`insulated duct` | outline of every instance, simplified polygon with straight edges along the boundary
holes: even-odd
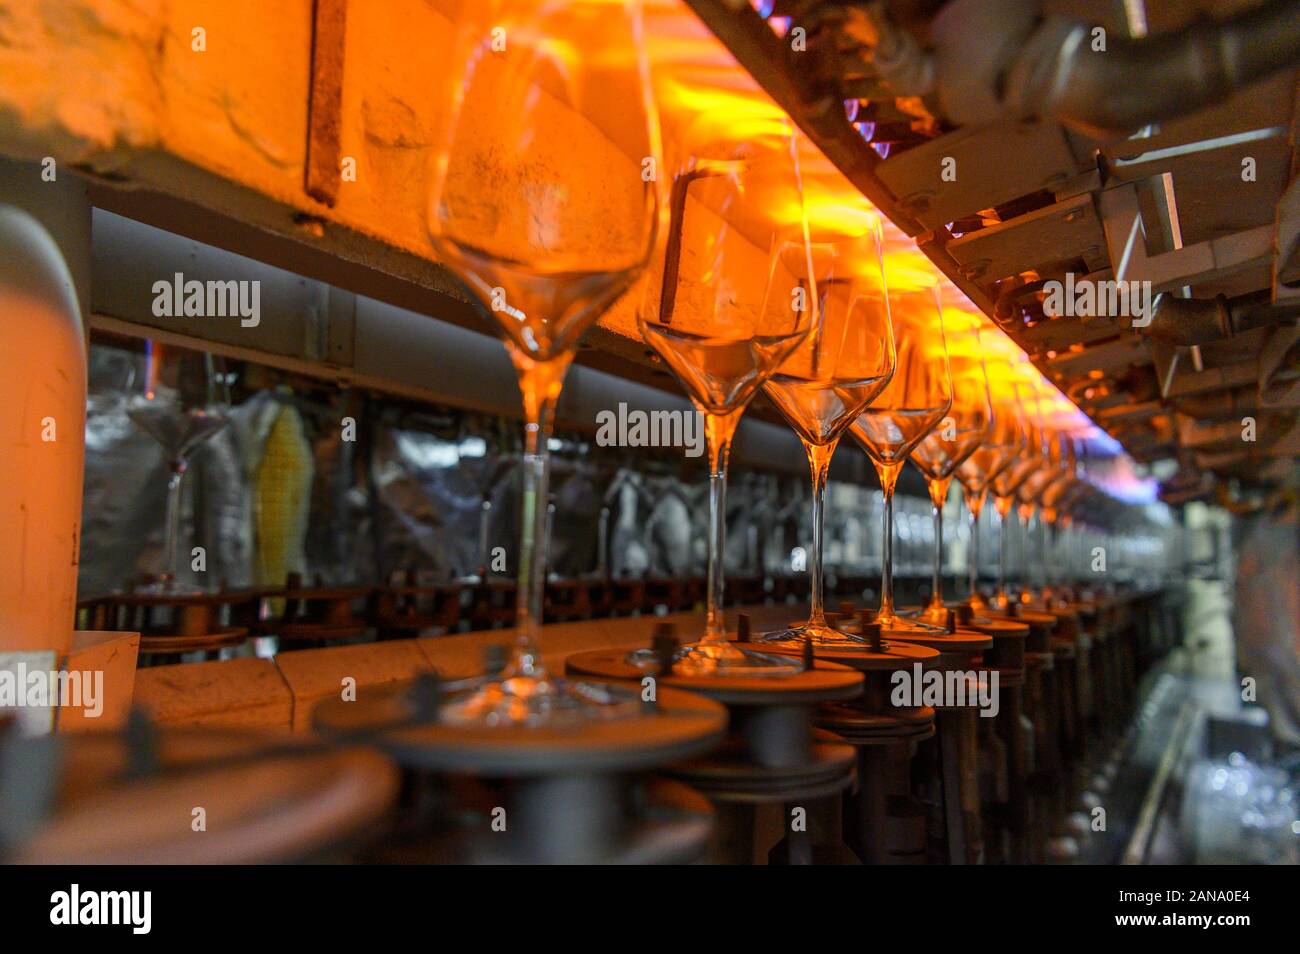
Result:
[[[1148,125],[1195,112],[1252,83],[1300,63],[1300,21],[1294,0],[1272,0],[1238,15],[1140,39],[1117,35],[1076,19],[1043,15],[1042,0],[951,0],[932,20],[932,50],[922,52],[908,33],[891,20],[883,3],[868,4],[867,9],[880,35],[875,67],[900,95],[933,94],[945,119],[960,125],[1047,117],[1098,136],[1126,135]]]
[[[86,386],[86,353],[80,308],[71,272],[55,239],[36,218],[10,204],[0,204],[0,368],[0,461],[5,476],[0,491],[0,617],[0,651],[53,651],[60,657],[70,646],[75,609],[82,496]]]
[[[1252,330],[1269,326],[1293,319],[1300,314],[1300,302],[1274,306],[1269,303],[1266,295],[1245,297],[1231,301],[1221,295],[1211,299],[1180,298],[1168,293],[1160,293],[1153,301],[1150,324],[1136,329],[1151,338],[1171,345],[1186,346],[1206,344]]]

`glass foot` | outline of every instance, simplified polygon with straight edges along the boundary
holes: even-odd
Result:
[[[912,616],[900,614],[889,616],[878,616],[875,621],[881,625],[882,631],[890,633],[911,633],[931,635],[936,634],[943,634],[947,632],[946,619],[941,625],[928,622],[923,618],[922,611],[915,611],[917,615]]]
[[[730,643],[706,641],[681,647],[674,656],[673,674],[680,676],[734,675],[739,676],[784,676],[795,675],[803,671],[802,664],[788,657],[742,649]],[[628,662],[648,673],[654,672],[659,664],[653,649],[640,649],[627,654]]]
[[[757,638],[759,642],[802,643],[809,639],[815,647],[865,648],[869,641],[863,636],[832,627],[823,623],[815,624],[810,622],[797,627],[764,634]]]
[[[922,609],[903,611],[900,615],[912,620],[946,629],[949,611],[947,606],[941,604],[937,605],[929,604]]]
[[[461,725],[543,727],[625,718],[641,711],[639,696],[630,690],[602,684],[530,676],[495,677],[478,684],[464,694],[454,698],[439,710],[438,722]]]
[[[164,578],[136,587],[134,591],[136,595],[164,597],[190,597],[203,595],[204,591],[199,587],[189,584],[182,583],[174,579]]]
[[[974,626],[988,625],[994,622],[988,614],[990,606],[980,595],[969,597],[962,604],[970,609],[972,614],[967,625]]]

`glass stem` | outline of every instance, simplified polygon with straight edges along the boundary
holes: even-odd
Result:
[[[1010,602],[1007,587],[1007,574],[1009,547],[1009,538],[1007,517],[1010,510],[1010,504],[1007,498],[998,497],[995,501],[995,510],[998,514],[999,540],[999,560],[997,590],[997,597],[1000,605],[1006,605]]]
[[[174,584],[177,578],[179,558],[179,544],[181,493],[183,480],[188,464],[184,459],[177,459],[170,462],[165,517],[165,568],[161,578],[165,584]]]
[[[1032,585],[1031,578],[1032,570],[1031,547],[1033,542],[1030,527],[1032,515],[1030,508],[1026,506],[1019,509],[1018,513],[1021,532],[1021,557],[1020,561],[1021,601],[1028,604],[1032,599]]]
[[[824,530],[824,496],[829,466],[838,443],[836,439],[825,445],[815,445],[805,440],[804,445],[809,464],[812,484],[813,528],[812,555],[809,565],[810,579],[811,603],[808,628],[825,628],[823,581],[822,569]]]
[[[1054,552],[1055,534],[1052,522],[1045,521],[1040,511],[1039,545],[1042,556],[1042,569],[1044,581],[1043,591],[1048,594],[1054,595],[1057,584],[1054,568]]]
[[[506,675],[545,679],[546,673],[539,646],[539,631],[543,621],[546,565],[546,530],[548,510],[549,443],[553,427],[555,406],[572,356],[567,354],[542,361],[535,360],[510,345],[509,350],[517,370],[525,411],[525,438],[521,511],[521,536],[517,582],[516,648]]]
[[[702,642],[724,642],[728,641],[724,604],[725,587],[726,489],[730,448],[743,408],[730,413],[720,414],[703,411],[710,466],[710,493],[706,630]]]
[[[974,605],[978,590],[979,550],[979,519],[985,494],[975,494],[967,492],[964,496],[968,511],[970,532],[970,546],[967,563],[968,587],[968,600]]]
[[[901,462],[882,463],[876,462],[876,469],[882,488],[884,503],[881,596],[881,602],[877,617],[880,621],[892,621],[894,617],[893,578],[893,508],[894,492],[899,474],[902,466]]]
[[[932,577],[932,590],[929,605],[932,610],[938,612],[944,609],[942,590],[943,556],[943,511],[951,481],[951,477],[928,481],[927,486],[932,500],[932,513],[935,541]]]

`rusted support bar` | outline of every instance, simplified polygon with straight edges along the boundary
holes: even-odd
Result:
[[[305,191],[314,199],[330,207],[336,203],[341,176],[341,116],[346,28],[347,0],[314,0],[310,90],[308,114],[307,159],[305,169]]]

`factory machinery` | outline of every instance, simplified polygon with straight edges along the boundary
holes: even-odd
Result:
[[[935,865],[1295,863],[1300,693],[1296,458],[1300,455],[1300,192],[1296,154],[1300,8],[1293,0],[481,0],[24,4],[0,1],[0,817],[0,861],[37,864],[164,863]]]

